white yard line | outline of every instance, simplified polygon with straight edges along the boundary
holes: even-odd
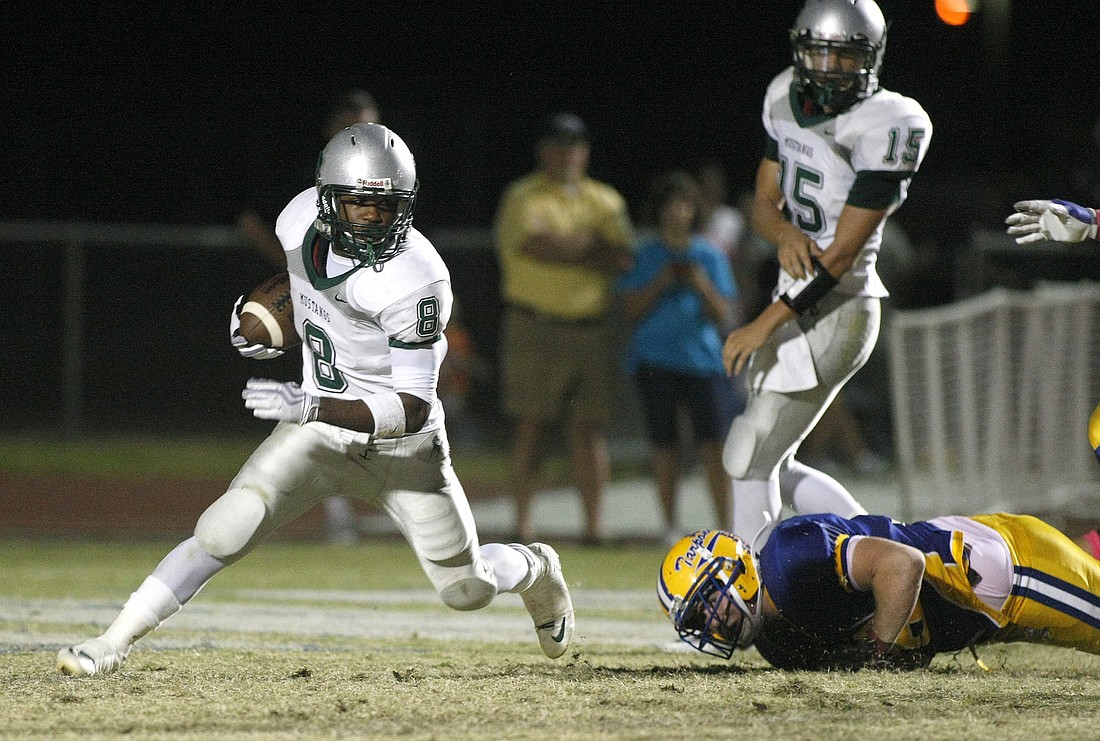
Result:
[[[169,648],[181,645],[242,646],[242,636],[253,634],[279,634],[293,639],[355,639],[419,637],[442,640],[469,640],[489,642],[534,642],[531,621],[517,595],[501,594],[493,605],[475,612],[458,612],[446,608],[432,590],[380,592],[349,592],[306,590],[222,592],[229,601],[199,597],[142,642],[142,646]],[[581,649],[586,642],[663,647],[676,639],[650,592],[635,591],[575,590],[573,595],[577,612],[577,633],[574,645]],[[0,596],[0,620],[22,625],[15,629],[0,628],[0,652],[65,645],[91,636],[71,634],[73,625],[89,625],[103,630],[117,615],[120,603],[92,600],[19,598]],[[183,633],[201,633],[199,640],[181,641]],[[645,610],[651,611],[651,617],[638,617]]]

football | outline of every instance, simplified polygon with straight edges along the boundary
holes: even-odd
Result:
[[[286,349],[297,345],[301,342],[295,327],[289,277],[287,273],[283,272],[263,282],[252,291],[241,308],[239,334],[251,344],[258,344],[268,347]]]

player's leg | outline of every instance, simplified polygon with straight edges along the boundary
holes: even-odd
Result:
[[[1002,609],[1011,624],[999,638],[1047,643],[1100,654],[1100,561],[1082,550],[1060,531],[1035,517],[1023,515],[993,514],[976,516],[970,518],[993,528],[1005,539],[1012,553],[1013,569],[1011,592]]]
[[[463,490],[451,466],[445,431],[441,430],[394,441],[378,441],[378,455],[391,457],[386,468],[392,473],[388,483],[392,489],[386,496],[383,505],[412,547],[424,571],[446,605],[457,610],[475,610],[488,605],[499,591],[519,592],[532,616],[540,643],[548,656],[557,657],[567,650],[574,628],[573,608],[554,550],[539,543],[528,546],[495,544],[479,547],[473,516]]]
[[[783,453],[771,453],[765,443],[776,440],[774,426],[785,418],[782,414],[787,402],[785,395],[769,391],[753,391],[744,412],[734,419],[725,441],[722,456],[724,468],[731,478],[732,506],[732,532],[751,545],[759,537],[765,539],[780,516],[782,507],[776,465],[781,458],[772,458]]]
[[[135,642],[159,626],[197,594],[204,584],[225,566],[243,557],[254,545],[279,526],[293,519],[324,497],[325,492],[314,485],[318,465],[323,466],[327,454],[337,466],[343,457],[329,451],[336,428],[317,424],[306,427],[281,423],[247,460],[227,491],[199,517],[194,534],[171,551],[128,599],[115,621],[101,636],[60,651],[57,668],[64,673],[79,676],[110,673],[119,669]]]
[[[679,479],[679,471],[677,409],[679,400],[684,397],[684,390],[679,382],[680,374],[642,363],[638,368],[634,378],[647,435],[652,451],[652,470],[665,530],[665,540],[670,546],[682,538],[677,509],[677,490]]]
[[[880,323],[880,304],[878,299],[842,296],[838,294],[827,298],[818,317],[802,318],[800,322],[809,342],[820,384],[798,402],[811,405],[802,416],[814,415],[806,431],[799,438],[799,444],[833,404],[845,384],[867,362],[876,344]],[[800,514],[829,512],[849,517],[867,512],[837,480],[825,473],[795,460],[793,455],[785,458],[780,468],[779,483],[783,501]]]
[[[863,511],[843,486],[825,474],[803,464],[794,468],[785,463],[816,423],[845,381],[865,363],[874,347],[879,327],[879,304],[876,299],[844,296],[836,293],[823,299],[819,316],[800,319],[800,324],[810,345],[819,385],[805,391],[785,392],[757,389],[751,390],[746,410],[734,420],[727,437],[723,457],[724,463],[733,480],[734,532],[750,543],[758,537],[766,538],[774,522],[778,520],[784,501],[801,513],[822,512],[850,513]]]
[[[521,539],[528,539],[534,530],[531,512],[538,483],[537,479],[543,456],[542,439],[546,425],[559,414],[567,382],[562,362],[554,348],[547,348],[543,339],[553,337],[553,324],[528,312],[509,307],[503,320],[500,363],[502,386],[502,409],[515,423],[510,462],[511,475],[510,480],[516,512],[516,534]]]
[[[569,363],[570,393],[567,402],[567,430],[575,483],[580,491],[585,518],[584,540],[590,543],[601,542],[605,536],[602,521],[602,497],[610,479],[610,467],[605,428],[613,412],[614,378],[613,342],[608,322],[602,320],[563,327],[560,332],[559,346],[563,361]]]
[[[686,392],[682,397],[698,444],[700,458],[718,528],[728,530],[731,526],[731,481],[722,464],[722,449],[726,435],[734,418],[738,400],[730,378],[723,375],[709,376],[685,376]]]
[[[793,510],[799,514],[832,513],[847,518],[868,513],[867,511],[840,482],[827,474],[795,460],[794,456],[789,456],[780,466],[779,483],[782,501],[789,503]]]

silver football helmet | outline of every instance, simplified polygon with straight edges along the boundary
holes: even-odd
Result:
[[[826,107],[834,114],[842,112],[855,103],[872,95],[878,89],[878,76],[885,50],[887,27],[882,11],[873,0],[807,0],[789,33],[796,73],[796,85],[819,106]]]
[[[377,124],[354,124],[335,135],[320,153],[316,173],[316,184],[318,191],[318,230],[332,241],[334,250],[360,260],[368,266],[378,265],[397,254],[411,226],[418,184],[413,155],[401,138],[387,127]],[[396,205],[396,216],[390,225],[356,223],[348,219],[340,201],[350,198],[392,199]]]

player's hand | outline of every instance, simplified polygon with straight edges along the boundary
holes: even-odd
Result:
[[[249,344],[247,340],[239,334],[240,322],[240,312],[246,297],[242,295],[237,300],[231,313],[230,326],[230,339],[231,343],[243,357],[258,360],[267,360],[281,356],[285,352],[281,349],[268,347],[260,344]]]
[[[316,419],[320,404],[320,398],[303,391],[296,382],[283,382],[267,379],[254,378],[247,381],[246,386],[242,393],[246,408],[250,409],[257,418],[269,420],[294,422],[302,424]]]
[[[732,376],[740,374],[754,352],[767,340],[771,333],[763,324],[759,318],[735,330],[728,335],[723,347],[723,364],[728,374]]]
[[[1097,222],[1096,211],[1065,200],[1026,200],[1015,203],[1014,208],[1017,212],[1006,218],[1005,222],[1008,226],[1007,233],[1015,237],[1018,244],[1027,244],[1043,240],[1074,243],[1097,238]]]
[[[820,258],[823,252],[814,240],[799,232],[790,235],[777,243],[777,257],[781,268],[798,281],[814,274],[815,269],[810,257]]]

